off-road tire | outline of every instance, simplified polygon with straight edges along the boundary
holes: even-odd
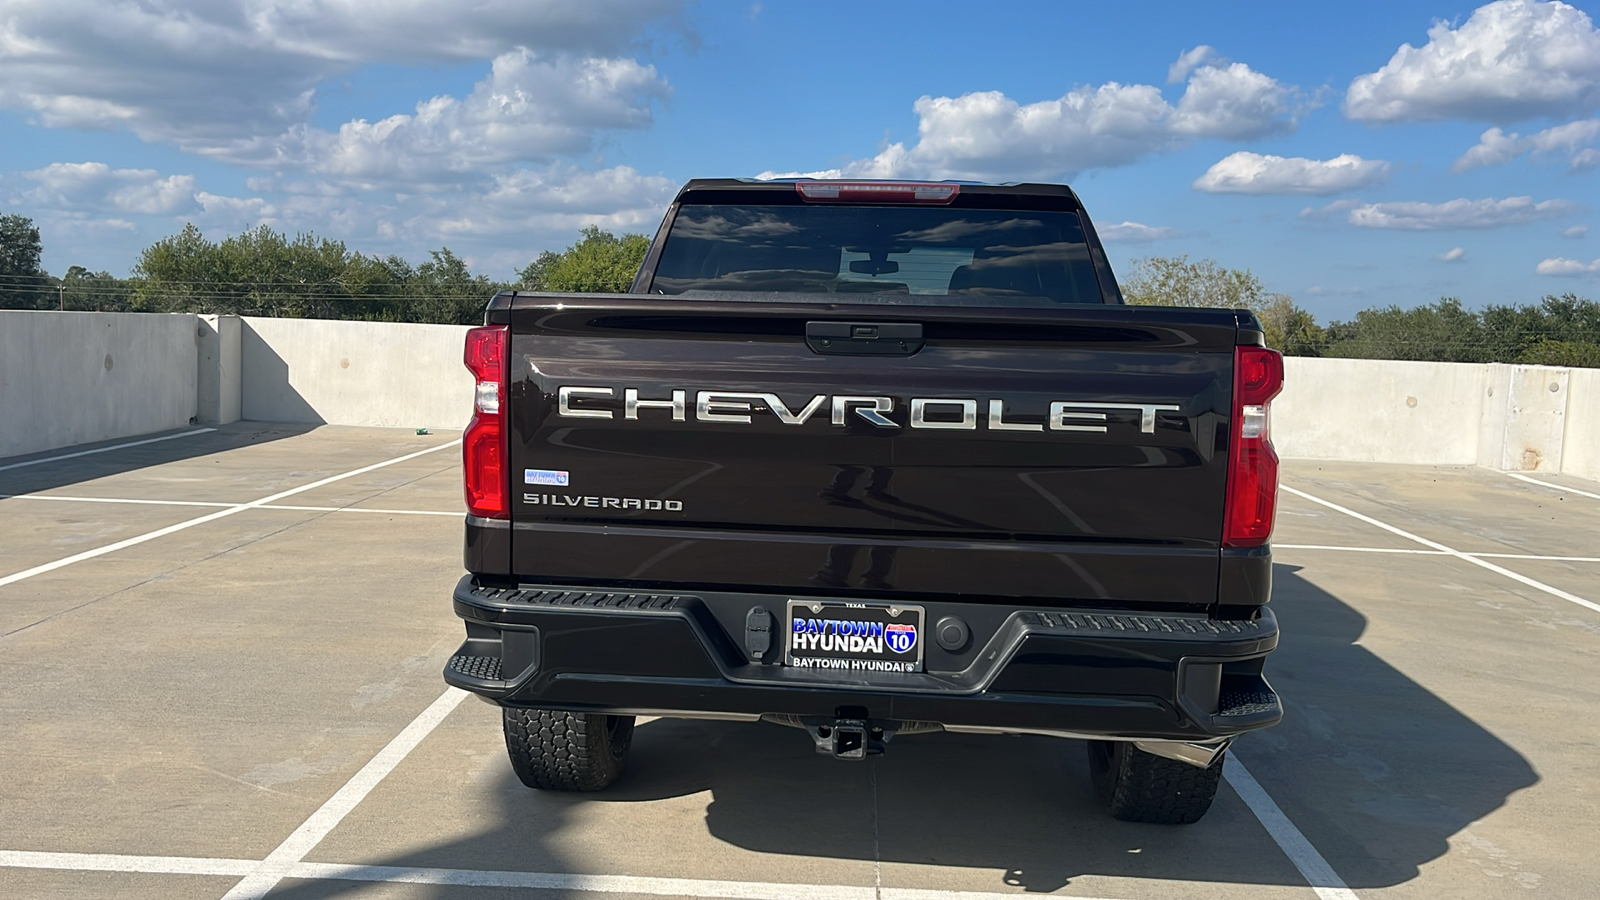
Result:
[[[519,779],[529,788],[566,791],[598,791],[612,784],[623,772],[635,724],[635,717],[572,713],[549,710],[504,708],[503,727],[510,762]]]
[[[1224,755],[1219,755],[1209,767],[1202,769],[1186,763],[1149,754],[1124,741],[1089,741],[1088,746],[1089,768],[1096,793],[1114,818],[1126,821],[1161,824],[1191,824],[1200,820],[1211,806],[1221,777]]]

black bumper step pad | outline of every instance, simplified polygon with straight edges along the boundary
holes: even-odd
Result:
[[[684,602],[695,598],[687,596],[645,593],[523,589],[474,586],[470,591],[471,596],[497,604],[512,605],[641,610],[653,611],[674,609]]]
[[[1051,631],[1081,635],[1127,634],[1154,637],[1169,636],[1180,639],[1265,636],[1272,633],[1259,621],[1215,620],[1201,617],[1059,612],[1033,612],[1022,615],[1023,623]]]
[[[458,673],[474,678],[492,681],[502,681],[501,659],[497,657],[458,655],[452,657],[449,662],[449,668]]]
[[[1215,715],[1219,717],[1238,717],[1275,711],[1279,708],[1279,701],[1276,694],[1260,688],[1248,690],[1223,690],[1219,700],[1219,709]]]

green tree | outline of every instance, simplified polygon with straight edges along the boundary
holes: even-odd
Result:
[[[1297,306],[1289,296],[1274,293],[1261,309],[1256,311],[1263,325],[1267,345],[1291,356],[1321,356],[1325,352],[1328,341],[1326,330],[1318,324],[1311,313]]]
[[[24,309],[56,307],[58,298],[40,264],[42,247],[39,230],[29,218],[14,214],[0,215],[0,308]]]
[[[1584,340],[1594,343],[1600,343],[1600,304],[1569,292],[1561,295],[1547,295],[1541,300],[1540,309],[1562,334],[1581,334]]]
[[[125,312],[133,309],[133,295],[134,287],[128,280],[117,278],[104,271],[94,272],[83,267],[74,265],[56,282],[59,303],[65,310],[115,312]]]
[[[297,317],[338,318],[464,324],[480,321],[484,306],[501,285],[483,276],[473,276],[465,262],[446,248],[431,252],[429,261],[415,267],[398,255],[381,259],[352,251],[342,242],[304,233],[291,237],[264,225],[214,243],[189,224],[178,234],[158,241],[142,253],[136,269],[135,305],[138,309]]]
[[[1457,298],[1443,298],[1436,303],[1406,310],[1394,305],[1359,311],[1353,321],[1331,323],[1327,329],[1328,343],[1326,355],[1336,357],[1454,362],[1491,362],[1482,321],[1478,315],[1465,309]]]
[[[1591,367],[1600,368],[1600,343],[1547,339],[1533,344],[1526,348],[1516,362],[1537,365]]]
[[[462,324],[481,324],[484,310],[489,299],[504,286],[482,275],[473,276],[464,262],[446,247],[430,252],[430,260],[416,267],[406,280],[407,292],[412,302],[403,320],[410,321]]]
[[[1326,343],[1326,335],[1311,313],[1298,307],[1288,295],[1267,292],[1258,278],[1251,271],[1224,268],[1210,258],[1192,262],[1185,256],[1173,257],[1147,257],[1135,260],[1131,276],[1121,287],[1125,300],[1131,304],[1148,305],[1247,309],[1257,314],[1263,324],[1267,344],[1289,355],[1320,355]]]
[[[245,306],[245,298],[232,282],[231,273],[225,269],[218,246],[205,238],[198,228],[190,222],[177,234],[162,239],[143,250],[133,269],[134,282],[133,307],[138,310],[162,312],[237,313]]]
[[[1274,296],[1265,291],[1259,279],[1248,270],[1227,269],[1208,258],[1193,263],[1185,256],[1172,257],[1144,257],[1134,261],[1131,277],[1121,285],[1125,300],[1131,304],[1262,310]]]
[[[254,229],[226,239],[216,246],[221,270],[234,291],[242,295],[248,308],[271,316],[337,318],[348,312],[345,302],[354,299],[340,279],[353,256],[343,243],[309,234],[300,234],[291,239],[264,224]]]
[[[644,234],[625,234],[619,238],[610,232],[592,225],[583,229],[581,239],[560,253],[545,251],[519,273],[519,285],[532,290],[563,292],[601,292],[620,293],[628,290],[639,270],[649,247],[649,240]]]
[[[1559,357],[1571,357],[1575,350],[1560,351],[1544,346],[1552,343],[1600,346],[1600,304],[1568,293],[1559,296],[1547,295],[1536,305],[1503,306],[1491,305],[1481,312],[1490,359],[1503,362],[1532,362]],[[1543,363],[1557,365],[1568,363]]]

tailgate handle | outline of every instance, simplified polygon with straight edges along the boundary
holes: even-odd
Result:
[[[919,323],[887,323],[810,321],[806,323],[806,343],[814,353],[831,355],[911,356],[924,347],[923,326]]]

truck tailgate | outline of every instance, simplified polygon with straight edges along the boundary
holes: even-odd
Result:
[[[516,575],[587,583],[713,589],[893,591],[1065,604],[1204,605],[1216,602],[1237,315],[1229,311],[1111,306],[1035,309],[825,304],[590,295],[523,295],[512,303],[510,361],[512,568]]]

